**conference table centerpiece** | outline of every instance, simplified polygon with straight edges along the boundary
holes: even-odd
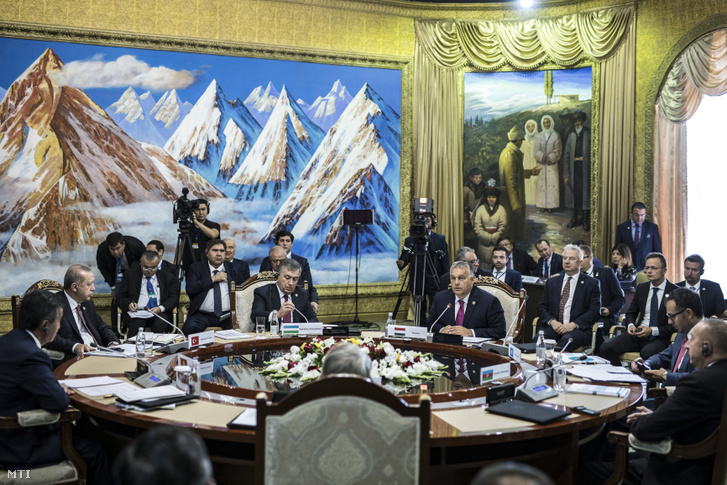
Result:
[[[409,385],[414,384],[418,381],[426,381],[444,374],[447,367],[432,358],[431,354],[424,353],[412,350],[402,350],[395,347],[390,342],[377,341],[369,337],[363,339],[351,338],[345,340],[365,349],[372,359],[371,378],[381,377],[399,385]],[[335,338],[322,339],[317,337],[301,346],[292,346],[289,352],[270,361],[265,362],[265,368],[259,372],[274,379],[296,378],[301,381],[307,381],[316,379],[321,375],[322,361],[324,356],[330,348],[338,342]]]

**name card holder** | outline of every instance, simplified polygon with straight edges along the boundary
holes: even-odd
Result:
[[[295,336],[312,335],[319,336],[323,334],[323,324],[320,322],[310,322],[308,323],[283,323],[281,326],[281,336],[286,337]]]
[[[398,325],[386,325],[386,337],[415,339],[426,340],[427,338],[427,328],[425,327]]]
[[[208,345],[214,344],[214,331],[208,331],[189,335],[189,349],[199,346]]]

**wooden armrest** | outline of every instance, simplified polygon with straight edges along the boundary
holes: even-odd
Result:
[[[617,331],[622,331],[620,332],[626,331],[628,327],[624,325],[619,324],[617,325],[613,325],[611,328],[609,333],[612,338],[615,335]]]
[[[668,397],[667,390],[666,388],[652,388],[647,390],[647,396],[648,398],[659,399],[665,399]]]
[[[618,431],[610,431],[607,436],[609,442],[618,446],[628,446],[629,442],[628,441],[628,437],[629,433]]]
[[[604,322],[597,322],[593,324],[592,328],[592,332],[596,332],[598,329],[602,329],[604,325]]]
[[[57,423],[72,422],[81,418],[81,412],[77,409],[73,408],[69,408],[60,413],[50,413],[41,409],[25,411],[12,416],[0,416],[0,429],[14,429],[26,427],[44,426],[44,425]]]
[[[613,473],[605,483],[604,485],[619,485],[623,482],[628,470],[628,439],[629,433],[617,431],[610,431],[607,436],[609,442],[616,445],[616,450],[615,464]]]

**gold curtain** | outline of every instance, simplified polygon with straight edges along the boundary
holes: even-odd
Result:
[[[632,191],[632,179],[635,51],[634,26],[634,5],[628,5],[554,18],[521,21],[493,21],[420,20],[415,23],[416,36],[414,85],[414,195],[435,198],[440,219],[439,232],[446,236],[452,252],[463,244],[462,181],[462,104],[461,81],[464,67],[472,66],[485,71],[493,71],[507,65],[522,70],[534,70],[548,61],[567,68],[586,60],[604,64],[605,79],[600,86],[600,96],[605,107],[599,125],[608,129],[599,135],[601,140],[598,174],[614,178],[592,184],[605,192],[596,213],[606,216],[614,213],[613,204],[618,205],[618,219],[627,213]],[[599,252],[602,257],[609,250],[616,222],[611,217],[599,222],[599,235],[604,235],[608,248]],[[625,41],[628,47],[620,49]]]
[[[685,255],[688,220],[686,210],[687,197],[686,142],[686,121],[695,114],[704,95],[718,96],[727,93],[727,29],[720,29],[700,37],[689,46],[675,62],[668,74],[657,100],[655,120],[654,177],[654,220],[661,228],[663,241],[669,241],[664,250],[669,266],[675,269],[672,274],[676,282],[684,278],[682,262]]]

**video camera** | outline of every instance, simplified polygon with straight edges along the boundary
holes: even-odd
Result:
[[[429,198],[413,198],[412,209],[414,215],[412,225],[411,225],[409,234],[413,239],[414,246],[420,245],[425,246],[429,239],[428,230],[436,226],[436,216],[433,210],[434,204],[434,200]],[[432,224],[429,227],[428,220],[431,217]]]
[[[189,191],[185,186],[182,190],[182,196],[177,199],[173,204],[173,223],[175,224],[179,223],[180,232],[182,232],[189,229],[193,223],[193,213],[200,201],[196,199],[191,200],[187,198]]]

